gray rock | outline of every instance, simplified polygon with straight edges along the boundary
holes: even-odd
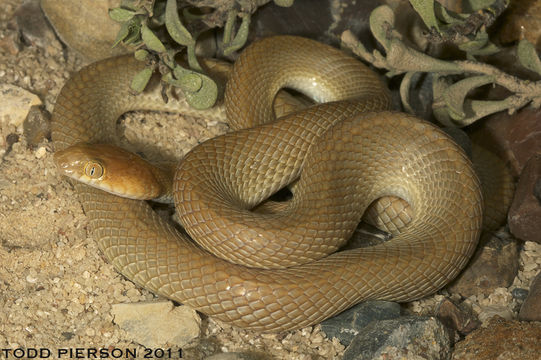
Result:
[[[357,305],[343,312],[332,318],[328,319],[321,323],[322,331],[326,334],[328,338],[337,338],[344,346],[348,346],[354,337],[359,334],[361,330],[374,320],[386,320],[398,318],[400,315],[401,309],[398,303],[383,301],[368,301]]]
[[[432,317],[407,316],[392,320],[385,320],[373,322],[363,329],[362,333],[355,337],[344,353],[343,360],[412,359],[450,359],[451,351],[451,344],[449,335],[442,323]]]
[[[516,288],[512,290],[511,294],[515,300],[524,301],[528,295],[529,293],[530,292],[526,289],[522,288]]]

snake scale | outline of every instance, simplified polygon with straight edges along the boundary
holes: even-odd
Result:
[[[465,266],[476,246],[481,229],[483,208],[479,182],[465,153],[441,130],[412,116],[384,110],[389,106],[388,92],[375,74],[356,60],[331,47],[301,37],[279,36],[256,41],[242,53],[227,84],[225,105],[231,127],[238,130],[200,144],[180,162],[175,176],[174,195],[178,216],[192,238],[201,239],[201,246],[157,215],[146,202],[118,197],[77,182],[73,183],[101,250],[118,271],[139,285],[159,295],[184,303],[210,316],[236,326],[264,332],[280,332],[315,324],[361,301],[372,299],[407,301],[427,296],[447,284]],[[68,81],[58,97],[54,111],[52,136],[56,152],[76,143],[114,143],[115,122],[122,113],[138,109],[178,111],[183,99],[172,99],[166,105],[156,90],[133,96],[127,86],[144,64],[125,56],[101,61],[83,68]],[[366,208],[376,199],[394,195],[409,202],[414,218],[406,230],[384,243],[371,247],[335,252],[352,233]],[[273,121],[272,100],[280,87],[293,87],[323,103]],[[293,198],[278,210],[252,211],[260,202],[298,178]]]

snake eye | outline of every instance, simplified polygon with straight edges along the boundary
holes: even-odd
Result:
[[[84,169],[85,175],[93,179],[98,179],[102,177],[104,173],[104,167],[99,162],[93,161],[88,161],[85,165]]]

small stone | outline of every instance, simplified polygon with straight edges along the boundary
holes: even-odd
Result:
[[[534,279],[530,287],[529,293],[521,307],[518,317],[520,320],[533,321],[541,321],[541,271]]]
[[[40,106],[32,106],[29,110],[28,114],[25,119],[23,123],[23,134],[24,134],[29,147],[36,147],[42,140],[50,136],[50,114],[46,111]]]
[[[0,84],[0,122],[12,125],[16,127],[20,126],[28,115],[31,106],[36,105],[41,105],[41,101],[38,96],[28,91],[16,86],[9,84]]]
[[[114,304],[112,307],[112,313],[114,317],[114,322],[117,324],[131,336],[131,340],[149,348],[165,346],[167,344],[174,344],[179,347],[185,346],[188,343],[199,336],[201,319],[194,310],[186,306],[182,306],[174,307],[172,302],[168,301],[156,302],[125,304]]]
[[[489,295],[497,288],[503,287],[505,288],[511,285],[518,271],[518,254],[517,243],[513,238],[500,235],[489,234],[482,235],[479,246],[469,264],[463,272],[448,286],[448,290],[453,293],[458,293],[464,297],[468,297],[479,294]]]
[[[71,340],[76,335],[72,332],[63,332],[61,333],[63,337],[67,340]]]
[[[12,151],[13,147],[14,144],[18,143],[20,139],[18,134],[14,133],[11,133],[7,135],[5,141],[5,153],[8,154]]]
[[[520,288],[514,288],[511,293],[514,299],[521,301],[524,301],[528,295],[529,293],[530,292],[526,289]]]
[[[446,326],[462,335],[467,334],[476,329],[480,326],[480,323],[471,310],[465,306],[461,306],[454,303],[450,299],[446,298],[436,307],[436,317]]]
[[[37,159],[43,158],[46,154],[47,153],[46,148],[42,146],[36,150],[35,155]]]
[[[402,359],[446,359],[450,358],[451,345],[448,333],[442,323],[433,317],[426,317],[408,316],[390,320],[374,321],[364,328],[362,332],[355,337],[344,353],[343,360]]]
[[[32,275],[27,275],[26,277],[26,281],[29,283],[33,284],[37,282],[38,278]]]
[[[541,323],[531,323],[505,320],[499,317],[494,317],[489,322],[486,327],[484,326],[467,335],[464,340],[455,344],[452,360],[491,360],[495,359],[516,360],[538,360],[541,352],[541,344],[538,339],[541,339]]]
[[[512,234],[518,238],[525,241],[534,241],[541,244],[541,203],[535,195],[535,189],[536,185],[541,179],[541,153],[531,157],[526,164],[520,176],[514,198],[508,216],[509,228]]]
[[[341,313],[336,316],[326,320],[321,323],[321,330],[326,334],[327,338],[337,338],[343,346],[348,346],[355,336],[359,334],[363,328],[373,321],[394,319],[400,316],[401,309],[398,303],[383,301],[366,301],[355,306]]]

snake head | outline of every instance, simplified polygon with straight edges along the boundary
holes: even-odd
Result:
[[[54,161],[60,173],[70,178],[112,194],[128,198],[143,200],[153,199],[160,196],[163,190],[154,173],[152,165],[137,155],[116,146],[105,144],[88,144],[80,143],[54,153]]]

